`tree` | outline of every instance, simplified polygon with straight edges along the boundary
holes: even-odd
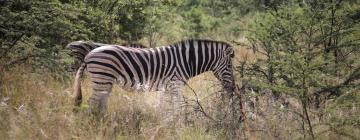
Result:
[[[15,1],[6,1],[1,3],[0,28],[0,38],[1,42],[0,47],[0,69],[7,69],[17,65],[27,63],[31,64],[35,68],[39,70],[49,69],[54,71],[63,68],[65,68],[58,64],[64,62],[62,59],[63,49],[70,40],[76,40],[87,39],[99,36],[98,30],[90,27],[102,28],[101,24],[90,24],[94,18],[86,15],[87,11],[80,7],[80,8],[75,5],[63,4],[55,0],[47,2],[33,1],[27,1],[17,0]]]
[[[360,79],[357,75],[360,64],[353,58],[360,53],[353,51],[360,46],[360,41],[358,37],[353,36],[356,32],[356,27],[359,26],[359,22],[355,20],[351,19],[349,15],[354,15],[358,6],[353,6],[350,2],[332,1],[325,1],[322,3],[316,3],[308,2],[304,4],[295,4],[291,6],[282,6],[270,10],[266,13],[259,14],[257,19],[250,26],[250,31],[249,38],[256,50],[264,55],[266,59],[260,59],[250,67],[250,71],[261,78],[255,78],[259,87],[272,89],[276,93],[286,93],[298,98],[302,104],[303,112],[302,118],[307,126],[309,134],[314,140],[314,133],[312,130],[311,118],[309,117],[308,110],[310,104],[315,103],[318,108],[320,103],[319,96],[322,96],[328,99],[332,96],[338,97],[344,93],[342,89],[349,90],[349,86],[354,88],[359,83],[354,83],[354,79]],[[353,82],[344,82],[349,80]]]

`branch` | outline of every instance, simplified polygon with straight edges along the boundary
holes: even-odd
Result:
[[[16,45],[18,41],[20,41],[25,34],[23,32],[19,37],[15,38],[15,40],[9,45],[10,46],[3,51],[5,52],[2,52],[1,56],[0,54],[0,59],[1,59],[7,55],[7,54],[10,50],[11,49]]]
[[[246,116],[242,102],[242,100],[241,93],[245,93],[245,88],[247,84],[247,82],[243,84],[241,88],[240,89],[239,85],[236,85],[235,91],[235,95],[238,97],[240,104],[239,102],[240,113],[241,111],[241,116],[240,116],[238,121],[240,122],[244,122],[246,118]]]
[[[331,86],[323,88],[320,90],[316,92],[315,91],[315,95],[319,96],[322,93],[327,92],[329,92],[332,93],[328,96],[332,95],[341,96],[336,94],[337,93],[339,93],[341,88],[354,86],[355,87],[357,86],[355,85],[350,84],[352,83],[352,82],[357,80],[360,79],[360,67],[357,67],[344,82],[339,84],[340,85]]]
[[[199,101],[199,99],[197,95],[197,94],[193,88],[184,81],[183,81],[185,85],[189,87],[192,91],[195,96],[195,102],[199,108],[199,109],[196,110],[199,111],[206,117],[211,120],[215,122],[219,122],[217,121],[209,115],[208,115]]]
[[[350,74],[350,76],[341,84],[344,85],[348,85],[352,82],[356,80],[360,79],[360,67],[356,68],[354,72]]]
[[[259,65],[258,68],[250,68],[250,70],[257,72],[259,72],[265,76],[267,79],[268,77],[267,73],[262,70],[261,69]]]
[[[236,41],[234,40],[231,41],[231,42],[236,45],[241,46],[251,47],[251,46],[245,43]]]
[[[334,132],[339,135],[347,137],[351,139],[356,140],[357,138],[356,137],[352,135],[337,129],[337,127],[333,125],[332,125],[329,123],[324,124],[327,125],[330,127],[329,130],[330,131]]]
[[[8,63],[2,66],[6,67],[10,67],[9,66],[24,62],[25,61],[31,58],[38,57],[42,57],[42,55],[29,55],[22,58],[19,58]]]

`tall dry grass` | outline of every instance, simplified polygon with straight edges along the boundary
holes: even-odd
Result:
[[[133,93],[125,91],[117,86],[115,86],[109,99],[108,108],[108,112],[103,119],[98,120],[88,115],[87,110],[87,100],[91,94],[91,83],[86,79],[83,83],[84,102],[79,113],[72,113],[74,96],[72,93],[72,80],[63,80],[55,79],[53,74],[44,74],[28,73],[24,70],[19,68],[15,70],[3,72],[1,79],[2,81],[0,99],[1,103],[0,110],[0,137],[3,139],[175,139],[220,139],[224,136],[219,132],[205,132],[205,128],[192,125],[176,128],[163,125],[159,119],[158,114],[162,111],[158,109],[160,93],[155,92],[149,93]],[[203,83],[200,85],[195,85],[203,90],[209,82],[199,82],[202,80],[198,79],[193,83]]]
[[[183,104],[186,120],[185,124],[172,127],[163,124],[159,116],[163,110],[158,109],[161,92],[141,93],[134,93],[125,91],[115,85],[109,99],[107,115],[99,121],[87,113],[87,100],[91,93],[91,84],[86,78],[83,84],[84,102],[78,113],[72,113],[73,107],[72,80],[62,79],[51,73],[29,73],[24,66],[0,73],[0,139],[130,139],[181,139],[185,140],[196,139],[287,139],[304,139],[304,131],[302,130],[301,111],[299,104],[296,99],[290,96],[283,96],[289,104],[285,108],[282,100],[275,100],[270,93],[256,93],[250,90],[245,92],[242,99],[245,107],[246,118],[245,122],[238,123],[239,108],[233,108],[228,100],[224,100],[220,90],[219,83],[211,73],[206,73],[194,78],[189,81],[188,86],[184,87],[183,93],[186,100]],[[337,100],[329,101],[324,109],[310,109],[310,114],[317,139],[360,139],[360,134],[358,118],[360,114],[360,96],[356,94],[348,94]],[[248,63],[259,57],[244,49],[238,47],[235,62],[237,64],[246,59]],[[199,110],[199,103],[208,116]],[[349,99],[353,102],[349,104],[342,104]],[[318,117],[321,111],[323,117]],[[241,84],[240,78],[236,83]],[[216,122],[208,117],[214,118]]]

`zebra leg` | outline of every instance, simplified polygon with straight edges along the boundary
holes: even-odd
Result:
[[[95,115],[101,117],[105,115],[107,108],[107,103],[109,94],[110,95],[112,87],[112,83],[106,84],[95,84],[94,82],[93,88],[93,92],[90,98],[89,99],[90,112]]]
[[[183,111],[181,106],[182,100],[181,91],[183,86],[183,82],[181,81],[170,81],[165,91],[165,94],[162,95],[160,103],[162,110],[163,108],[162,120],[165,120],[174,124],[183,122],[182,121],[181,116]]]
[[[171,93],[170,93],[172,104],[173,115],[173,119],[176,124],[181,124],[183,123],[183,119],[185,117],[181,115],[183,115],[183,109],[181,105],[182,105],[183,101],[181,92],[181,88],[175,90]]]

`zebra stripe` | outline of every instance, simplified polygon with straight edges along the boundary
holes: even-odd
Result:
[[[93,93],[89,100],[89,105],[98,108],[103,114],[106,109],[107,98],[111,91],[113,84],[118,84],[124,89],[132,91],[166,91],[171,93],[178,94],[180,88],[191,78],[207,71],[212,71],[216,77],[220,80],[226,92],[233,93],[235,87],[232,66],[232,59],[234,56],[234,51],[232,46],[224,42],[207,40],[187,40],[161,47],[140,49],[124,47],[115,45],[109,45],[100,47],[93,50],[85,57],[85,62],[78,71],[75,86],[76,91],[81,91],[79,80],[82,71],[86,68],[90,75],[93,86]],[[77,92],[77,96],[81,96],[81,92]],[[76,102],[82,102],[77,100]]]
[[[106,44],[94,42],[88,41],[75,41],[70,43],[65,48],[69,50],[69,55],[73,57],[74,57],[74,62],[71,66],[72,71],[74,71],[78,70],[80,66],[84,61],[85,56],[92,50],[99,47],[109,45],[111,44]],[[124,43],[119,46],[124,46],[134,48],[147,48],[144,45],[135,43],[133,44]]]

